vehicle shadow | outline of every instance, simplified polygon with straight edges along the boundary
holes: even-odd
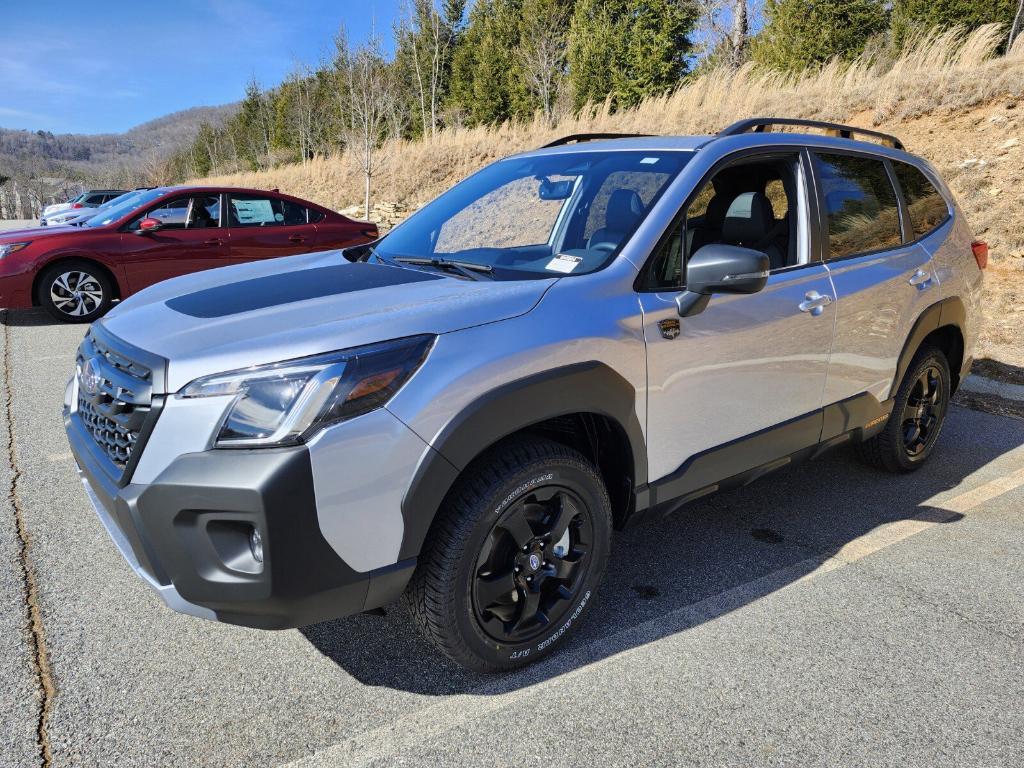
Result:
[[[41,308],[15,310],[7,309],[0,310],[0,325],[15,327],[63,326],[68,324],[57,320]],[[87,325],[82,323],[83,333]]]
[[[912,475],[894,476],[863,466],[849,450],[842,450],[762,479],[750,486],[695,501],[672,516],[617,533],[607,573],[588,619],[557,653],[536,665],[507,675],[485,676],[471,673],[436,653],[415,631],[402,605],[387,606],[384,616],[362,615],[301,628],[309,643],[362,683],[430,695],[462,694],[487,695],[518,689],[709,621],[769,594],[809,573],[850,542],[883,525],[914,517],[953,524],[963,516],[929,507],[927,502],[937,494],[954,488],[966,477],[1024,442],[1024,425],[1007,431],[1008,420],[953,407],[941,441],[928,465]]]

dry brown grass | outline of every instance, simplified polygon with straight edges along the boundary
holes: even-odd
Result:
[[[390,142],[382,151],[381,171],[374,180],[374,198],[418,206],[489,162],[567,134],[596,131],[660,134],[711,134],[735,120],[758,114],[835,120],[865,126],[879,126],[901,136],[910,150],[931,160],[950,183],[977,234],[987,237],[992,247],[992,266],[988,273],[989,313],[980,351],[987,356],[1024,367],[1024,294],[1019,286],[1024,275],[1024,117],[1024,103],[1017,104],[1024,96],[1024,35],[1007,56],[994,55],[1003,33],[992,25],[966,35],[960,32],[931,33],[916,40],[897,61],[884,64],[864,59],[848,64],[837,62],[799,76],[760,73],[751,68],[712,71],[665,97],[647,100],[635,109],[612,114],[605,104],[549,127],[541,122],[445,131],[432,140]],[[341,154],[259,173],[242,173],[210,179],[216,183],[280,189],[337,209],[361,199],[361,179],[356,165]]]

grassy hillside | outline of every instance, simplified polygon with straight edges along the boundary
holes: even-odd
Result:
[[[1002,33],[990,26],[965,37],[953,32],[918,39],[897,61],[882,62],[863,59],[851,64],[835,63],[797,77],[758,73],[749,68],[712,71],[663,98],[648,100],[632,110],[611,114],[605,106],[550,127],[539,122],[444,132],[430,141],[388,143],[381,151],[381,170],[374,180],[374,199],[416,208],[491,160],[540,145],[564,134],[593,131],[675,134],[710,134],[742,116],[769,115],[825,119],[876,127],[900,135],[910,151],[930,159],[950,183],[977,234],[989,241],[993,254],[987,278],[988,312],[981,354],[1024,367],[1024,147],[1024,36],[1007,56],[994,56]],[[216,178],[215,182],[268,188],[273,187],[340,209],[361,199],[362,182],[357,166],[342,154],[258,173],[246,173]]]

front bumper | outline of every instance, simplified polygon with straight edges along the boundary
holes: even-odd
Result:
[[[357,572],[347,565],[324,539],[319,528],[309,452],[304,446],[284,449],[238,450],[211,450],[179,456],[151,484],[120,484],[110,478],[97,458],[91,438],[74,412],[65,411],[65,427],[84,485],[102,523],[129,564],[172,609],[192,615],[245,626],[270,629],[296,627],[376,608],[398,598],[411,575],[415,559],[367,572]],[[248,541],[253,527],[261,533],[264,555],[262,564],[253,558]]]

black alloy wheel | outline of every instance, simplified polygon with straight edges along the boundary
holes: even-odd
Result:
[[[467,466],[446,497],[426,539],[404,599],[419,630],[441,652],[462,665],[480,672],[507,670],[527,665],[555,651],[575,632],[593,603],[609,557],[612,527],[611,503],[600,472],[588,458],[573,448],[540,436],[515,436],[493,446]]]
[[[533,489],[529,494],[515,501],[494,526],[478,558],[473,588],[473,602],[476,618],[484,632],[496,641],[507,643],[529,642],[543,634],[549,626],[563,619],[573,604],[589,567],[593,536],[593,526],[589,512],[579,496],[568,488],[554,484]]]
[[[902,414],[903,444],[908,456],[914,458],[920,456],[927,448],[935,433],[940,420],[943,405],[942,376],[937,366],[931,365],[924,369],[913,384],[905,407]]]
[[[927,461],[934,449],[946,417],[952,390],[949,364],[943,351],[928,344],[917,352],[893,397],[892,411],[880,432],[857,446],[861,458],[873,466],[892,472],[908,472],[916,470]]]

